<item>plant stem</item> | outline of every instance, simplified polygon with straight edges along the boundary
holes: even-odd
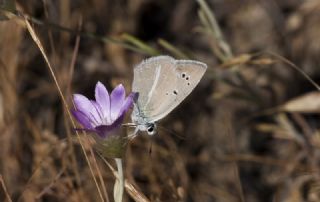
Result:
[[[115,202],[122,202],[124,189],[124,181],[123,168],[122,159],[120,158],[115,158],[117,169],[118,170],[116,182],[114,188],[114,196]]]

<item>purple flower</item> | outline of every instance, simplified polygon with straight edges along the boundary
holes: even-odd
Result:
[[[135,98],[137,94],[135,93],[130,93],[128,97],[125,97],[125,90],[122,84],[120,84],[109,94],[105,86],[101,82],[97,82],[95,89],[95,100],[90,100],[86,97],[80,94],[74,94],[73,97],[75,108],[72,112],[77,121],[84,127],[83,130],[91,131],[96,133],[102,138],[106,138],[110,132],[120,126],[124,118],[125,114],[130,108],[133,104]]]

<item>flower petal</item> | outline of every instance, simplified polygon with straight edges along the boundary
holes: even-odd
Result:
[[[97,125],[102,122],[102,121],[95,107],[89,99],[84,96],[80,94],[74,94],[73,98],[75,104],[76,110],[81,112],[88,117],[91,123],[95,123]]]
[[[97,113],[99,117],[99,124],[103,124],[104,120],[103,118],[103,114],[102,110],[100,106],[96,101],[92,100],[90,100],[90,101],[94,107],[94,108]]]
[[[86,129],[91,129],[93,128],[90,122],[90,120],[85,114],[80,111],[75,110],[71,110],[71,112],[78,122]]]
[[[120,111],[120,113],[121,115],[127,112],[130,108],[131,106],[132,108],[133,102],[137,99],[138,93],[136,93],[132,92],[132,94],[131,92],[125,100]]]
[[[99,81],[100,82],[97,82],[95,89],[95,96],[96,102],[100,105],[102,113],[103,113],[103,117],[109,122],[110,122],[110,97],[108,92],[105,86]]]
[[[125,90],[122,84],[119,84],[112,92],[110,98],[111,104],[111,108],[110,112],[111,120],[113,121],[115,120],[121,115],[120,112],[125,99]]]

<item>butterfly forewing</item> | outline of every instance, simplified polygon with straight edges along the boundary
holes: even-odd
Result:
[[[146,106],[149,101],[150,103],[150,96],[152,96],[151,92],[155,90],[156,86],[156,85],[153,84],[155,83],[157,79],[160,79],[160,72],[157,75],[157,71],[159,71],[159,67],[164,66],[168,66],[172,64],[173,60],[173,58],[166,56],[157,56],[159,57],[154,57],[146,60],[141,63],[134,68],[134,78],[132,86],[132,91],[134,92],[138,92],[139,94],[138,100],[136,104],[140,107],[142,111]]]

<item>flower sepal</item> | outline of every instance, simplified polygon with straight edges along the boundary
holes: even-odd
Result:
[[[98,135],[93,136],[96,142],[94,146],[94,147],[103,157],[110,158],[121,158],[123,157],[125,153],[128,140],[123,134],[123,128],[119,128],[115,130],[112,130],[112,132],[108,134],[108,138],[102,138]]]

